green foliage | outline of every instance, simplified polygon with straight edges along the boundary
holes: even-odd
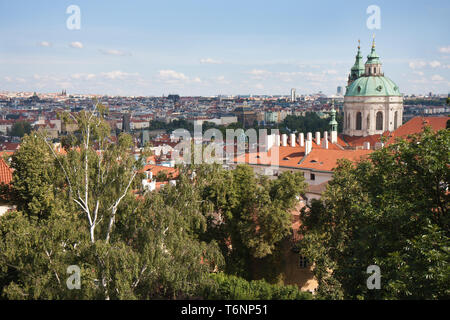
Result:
[[[169,179],[168,175],[166,171],[159,171],[157,175],[156,176],[156,180],[157,182],[161,182],[168,181]]]
[[[58,195],[59,190],[58,185],[53,183],[61,179],[60,172],[54,169],[55,162],[48,147],[42,139],[36,134],[31,134],[24,137],[19,150],[12,155],[11,166],[14,170],[12,184],[13,188],[4,190],[4,197],[11,199],[17,204],[18,210],[22,211],[28,215],[40,218],[47,216],[59,204],[54,200]]]
[[[296,204],[296,197],[304,192],[305,184],[301,174],[283,173],[276,181],[257,176],[249,166],[239,166],[236,170],[226,171],[218,165],[185,166],[180,168],[181,173],[176,186],[167,185],[158,192],[135,193],[139,188],[143,158],[149,155],[145,149],[137,160],[133,154],[133,142],[131,136],[122,133],[114,145],[108,138],[111,130],[102,117],[107,110],[98,104],[93,111],[85,110],[76,115],[61,114],[63,121],[77,122],[79,134],[65,144],[63,154],[57,154],[52,144],[40,133],[25,136],[20,149],[12,156],[13,178],[10,188],[2,190],[18,208],[0,217],[0,294],[4,299],[176,299],[201,296],[208,287],[212,293],[216,283],[210,276],[211,272],[224,270],[249,277],[251,260],[270,256],[277,252],[279,243],[291,233],[291,217],[288,211]],[[259,296],[278,299],[302,297],[292,288],[273,288],[262,282],[251,283],[252,290],[260,290]],[[69,290],[66,285],[67,269],[71,264],[81,267],[81,290]]]
[[[411,137],[409,141],[401,140],[387,147],[372,153],[369,159],[354,165],[347,161],[341,161],[335,171],[334,176],[321,200],[313,203],[309,210],[302,213],[304,238],[300,244],[301,252],[315,263],[315,274],[319,283],[318,296],[325,298],[375,299],[441,299],[450,297],[449,285],[450,279],[449,252],[450,244],[449,233],[450,227],[448,214],[450,171],[448,164],[450,145],[450,131],[444,130],[434,133],[427,129],[420,135]],[[366,272],[367,267],[374,264],[381,268],[381,290],[367,290],[366,281],[369,276]]]
[[[18,137],[22,137],[26,134],[30,134],[32,128],[30,123],[26,121],[16,121],[11,128],[10,135],[13,136]]]
[[[324,118],[320,118],[317,113],[313,112],[307,112],[304,116],[300,116],[288,115],[284,120],[280,128],[288,128],[292,131],[303,132],[316,132],[318,131],[322,133],[330,130],[330,124],[329,126],[330,118],[328,117]],[[342,130],[343,117],[339,112],[336,119],[338,122],[338,131],[341,132]],[[283,129],[281,133],[286,133]]]
[[[134,178],[142,163],[141,159],[136,160],[130,151],[132,140],[127,134],[120,135],[117,144],[111,144],[107,138],[110,129],[102,119],[102,107],[98,106],[93,112],[82,112],[74,119],[79,125],[81,136],[65,155],[56,155],[44,136],[25,136],[20,149],[13,157],[12,165],[15,170],[10,190],[18,211],[8,213],[0,217],[0,292],[2,298],[15,299],[132,299],[185,298],[197,295],[211,280],[208,276],[211,270],[223,268],[223,258],[215,241],[199,241],[198,236],[205,228],[205,219],[198,205],[186,206],[192,202],[190,198],[191,184],[184,184],[182,200],[175,200],[178,196],[170,187],[166,190],[172,197],[168,200],[163,193],[149,193],[137,198],[132,189],[140,183]],[[69,265],[78,265],[81,269],[81,290],[69,290],[65,283],[69,276],[66,271]],[[101,152],[94,151],[93,144],[100,146]]]
[[[222,273],[212,274],[211,277],[215,282],[217,286],[210,286],[205,289],[204,296],[206,299],[225,300],[308,300],[312,299],[312,295],[308,292],[302,292],[297,286],[289,285],[286,286],[270,284],[263,280],[256,280],[248,281],[242,278]]]
[[[208,205],[205,216],[209,216],[208,235],[220,243],[226,262],[227,272],[249,278],[248,270],[252,259],[265,257],[274,253],[281,240],[291,234],[291,218],[290,211],[296,203],[297,196],[303,194],[306,186],[303,176],[299,173],[284,172],[277,180],[269,180],[265,177],[255,176],[252,168],[247,165],[239,165],[235,170],[229,171],[221,170],[216,167],[215,172],[207,171],[201,168],[196,169],[196,180],[204,184],[202,195]]]

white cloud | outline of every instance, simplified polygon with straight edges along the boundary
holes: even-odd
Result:
[[[200,63],[205,64],[222,64],[223,62],[219,60],[217,60],[210,58],[202,58],[204,59],[200,59]]]
[[[437,82],[442,81],[445,79],[441,76],[436,74],[437,75],[433,75],[431,78],[432,81],[436,81]]]
[[[331,69],[333,70],[324,70],[323,73],[326,74],[330,75],[334,75],[338,73],[337,70]]]
[[[97,75],[93,74],[77,73],[76,74],[72,74],[71,77],[72,79],[81,80],[91,80],[95,78],[96,76]]]
[[[159,72],[159,76],[162,80],[169,81],[178,81],[182,80],[183,81],[187,81],[189,78],[185,75],[183,73],[177,72],[173,70],[160,70]]]
[[[129,73],[116,70],[117,71],[105,72],[101,73],[101,76],[105,77],[106,79],[115,80],[123,80],[130,77],[134,77],[140,75],[137,73]]]
[[[77,48],[79,49],[83,48],[83,44],[80,42],[71,42],[69,46],[73,48]]]
[[[38,42],[37,45],[43,47],[51,47],[52,44],[50,42],[46,41],[40,41],[42,42]]]
[[[424,76],[424,72],[420,71],[413,71],[413,74],[418,74],[416,75]]]
[[[438,61],[432,61],[428,64],[433,68],[435,68],[440,66],[442,64]]]
[[[107,55],[122,56],[129,56],[132,54],[126,52],[114,49],[99,49],[99,51],[103,54]]]
[[[412,61],[410,62],[409,63],[409,67],[412,69],[416,69],[425,67],[427,64],[426,62],[422,61]]]
[[[429,62],[421,60],[418,60],[414,61],[410,61],[409,63],[409,67],[414,70],[423,68],[428,66],[432,68],[436,68],[441,66],[441,62],[437,61],[438,60],[429,61]]]
[[[450,53],[450,46],[446,46],[448,47],[443,47],[439,48],[439,52],[444,53]]]
[[[5,76],[4,79],[6,82],[11,83],[26,83],[27,81],[26,79],[18,77],[14,78],[7,76]]]
[[[246,72],[252,76],[251,78],[257,80],[264,80],[268,78],[271,74],[272,73],[266,70],[254,69],[252,70],[248,72]]]
[[[225,76],[221,75],[222,76],[219,76],[216,78],[215,79],[218,83],[223,84],[231,84],[231,81],[227,80],[226,80]]]

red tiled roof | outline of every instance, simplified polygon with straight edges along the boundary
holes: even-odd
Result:
[[[298,147],[282,146],[278,148],[278,165],[281,167],[289,167],[318,170],[321,171],[331,171],[336,167],[338,159],[347,159],[351,161],[357,161],[374,151],[372,150],[343,150],[336,147],[329,143],[329,149],[324,149],[313,143],[313,147],[310,153],[305,158],[305,147]],[[235,162],[239,161],[243,161],[248,164],[261,165],[276,165],[276,159],[271,159],[272,155],[272,151],[275,152],[274,146],[267,152],[245,153],[245,161],[243,156],[240,158],[235,157]]]
[[[450,118],[442,116],[443,117],[417,117],[413,118],[401,126],[389,135],[390,137],[387,143],[388,144],[394,143],[396,138],[405,138],[409,135],[420,133],[426,126],[431,127],[432,131],[437,131],[446,128],[446,123]]]
[[[355,136],[339,135],[342,139],[344,141],[350,146],[355,147],[364,145],[364,142],[369,142],[371,146],[371,147],[375,145],[375,143],[380,141],[381,134],[375,134],[377,135],[361,136]]]
[[[12,169],[10,168],[9,167],[3,159],[4,158],[0,158],[0,184],[8,184],[11,182],[12,178]]]
[[[143,172],[147,171],[151,171],[154,177],[156,177],[159,172],[164,172],[164,170],[169,177],[169,179],[175,179],[177,178],[179,174],[179,170],[172,167],[163,166],[153,165],[145,165],[143,169]]]
[[[3,142],[5,143],[0,144],[0,150],[3,151],[14,151],[20,148],[20,143],[7,142]]]

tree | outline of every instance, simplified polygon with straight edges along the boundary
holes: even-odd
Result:
[[[5,197],[13,200],[17,205],[18,210],[23,212],[27,215],[42,218],[46,217],[60,203],[55,199],[59,192],[59,186],[55,182],[60,181],[62,177],[60,172],[54,168],[54,159],[52,154],[45,142],[36,132],[29,135],[25,135],[23,139],[19,150],[12,155],[11,166],[14,171],[12,183],[13,189],[8,188],[3,191]]]
[[[106,110],[99,104],[92,110],[85,110],[74,116],[68,115],[63,119],[77,122],[80,129],[80,139],[64,154],[58,154],[44,136],[32,135],[25,137],[21,148],[13,158],[12,165],[15,169],[10,191],[19,210],[0,217],[0,288],[2,297],[17,299],[132,299],[173,298],[195,296],[206,284],[214,282],[207,276],[210,272],[223,266],[223,258],[215,242],[199,241],[189,224],[202,214],[197,206],[197,214],[172,206],[158,193],[147,193],[139,196],[132,190],[138,190],[140,172],[146,152],[137,161],[131,151],[132,141],[130,135],[122,134],[115,145],[108,138],[110,130],[103,117]],[[81,268],[81,290],[69,290],[66,285],[67,269],[72,264]]]
[[[31,125],[29,122],[25,121],[16,121],[11,128],[10,134],[11,136],[22,137],[26,134],[29,134],[31,131]]]
[[[211,274],[212,279],[217,283],[217,286],[207,286],[203,295],[206,299],[223,300],[309,300],[313,298],[310,292],[302,292],[297,286],[291,285],[283,286],[270,284],[263,280],[254,280],[250,281],[234,276],[227,275],[223,273]]]
[[[302,213],[304,239],[299,243],[300,251],[315,263],[314,273],[319,283],[318,296],[326,298],[374,299],[441,299],[450,297],[448,285],[450,279],[449,254],[450,242],[449,238],[448,193],[450,170],[448,164],[450,145],[450,131],[442,130],[434,133],[428,127],[422,134],[413,136],[372,153],[370,158],[354,165],[346,160],[340,162],[328,187],[320,201],[315,202]],[[365,284],[369,275],[365,272],[369,265],[378,265],[381,270],[381,290],[369,290]]]
[[[298,196],[304,193],[305,187],[304,179],[301,173],[284,172],[278,179],[272,181],[264,177],[256,176],[249,165],[238,165],[234,171],[225,171],[218,168],[205,170],[200,168],[196,170],[196,181],[204,184],[202,196],[205,201],[205,214],[208,218],[208,236],[214,238],[221,246],[223,254],[226,260],[226,269],[228,273],[250,278],[249,270],[252,260],[266,257],[271,255],[277,250],[281,240],[291,234],[291,216],[289,211],[294,207]]]

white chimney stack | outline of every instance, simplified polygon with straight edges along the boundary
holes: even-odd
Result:
[[[363,148],[365,150],[370,150],[370,142],[366,141],[365,143],[364,141]]]
[[[304,133],[300,133],[299,136],[299,138],[300,142],[299,142],[301,147],[305,146],[304,145]]]
[[[312,140],[306,140],[305,145],[305,156],[309,154],[311,152],[312,146]]]
[[[276,146],[280,146],[280,135],[278,134],[276,134]]]
[[[282,137],[282,146],[287,146],[287,134],[282,134],[281,139]]]
[[[319,144],[320,146],[321,136],[320,132],[316,132],[315,135],[316,143],[318,146]]]
[[[328,149],[328,139],[326,138],[327,134],[327,132],[323,133],[325,134],[325,136],[323,140],[322,141],[322,148],[324,149]]]
[[[309,132],[307,134],[307,139],[308,141],[312,141],[312,134],[313,133]]]
[[[328,140],[328,131],[324,131],[324,139],[327,140]]]
[[[290,141],[291,147],[295,147],[296,143],[295,140],[295,134],[290,134]]]

